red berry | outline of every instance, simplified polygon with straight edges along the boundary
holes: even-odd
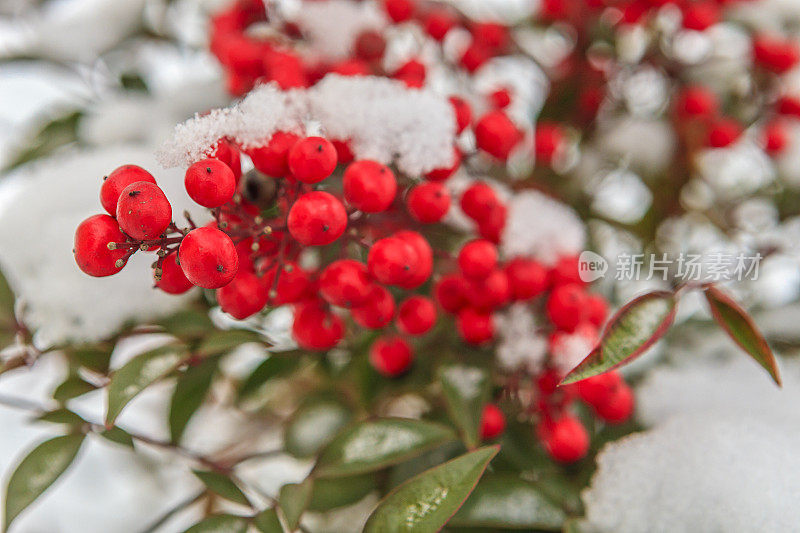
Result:
[[[385,336],[377,339],[370,348],[369,355],[370,364],[381,374],[386,377],[398,377],[407,371],[410,367],[413,361],[413,353],[411,348],[406,341],[399,337],[393,336]]]
[[[102,277],[112,275],[120,271],[126,262],[127,248],[111,250],[107,247],[109,243],[122,243],[126,241],[126,237],[122,233],[116,220],[110,216],[103,214],[99,214],[90,217],[82,222],[76,230],[73,251],[77,265],[86,274],[97,277]],[[117,267],[117,261],[122,261],[121,265]]]
[[[619,424],[623,423],[629,419],[633,413],[634,407],[634,396],[630,387],[623,382],[601,401],[594,405],[597,415],[606,422],[612,424]]]
[[[549,428],[545,432],[545,447],[547,451],[555,460],[566,463],[574,462],[582,458],[587,454],[589,447],[589,436],[587,431],[578,419],[572,416],[566,415],[558,420],[551,423]]]
[[[496,244],[500,242],[501,235],[506,223],[507,213],[507,209],[504,204],[498,203],[490,209],[486,217],[482,220],[478,221],[478,231],[480,236]]]
[[[320,246],[332,243],[342,235],[347,225],[347,213],[341,202],[331,194],[321,191],[312,191],[299,197],[291,207],[287,220],[288,229],[293,238],[302,244],[309,246]]]
[[[313,286],[309,274],[295,263],[287,262],[282,267],[279,274],[277,284],[273,284],[278,270],[277,266],[270,270],[264,277],[269,288],[275,286],[275,295],[273,299],[273,305],[279,305],[298,302],[305,298],[310,296]]]
[[[426,77],[426,68],[423,63],[415,59],[411,59],[398,68],[393,74],[392,77],[405,83],[410,88],[419,88],[424,85]]]
[[[565,141],[565,135],[561,126],[551,123],[541,122],[536,126],[534,145],[536,158],[544,164],[551,165],[556,158]]]
[[[192,164],[187,170],[185,176],[185,187],[190,197],[197,203],[208,208],[218,207],[228,202],[232,199],[236,189],[236,179],[232,170],[224,163],[216,159],[205,159]]]
[[[396,193],[397,183],[393,172],[386,166],[377,162],[369,160],[360,160],[350,164],[345,171],[343,177],[343,190],[345,199],[355,208],[368,213],[376,213],[386,210],[392,203]]]
[[[381,329],[389,324],[394,315],[395,309],[395,302],[393,297],[389,291],[381,285],[373,284],[369,297],[364,305],[351,309],[351,316],[356,323],[361,326],[370,329]]]
[[[436,309],[433,301],[428,298],[423,296],[416,295],[408,298],[399,306],[397,320],[398,329],[402,332],[411,335],[422,335],[428,332],[433,326],[436,321]]]
[[[155,184],[156,180],[148,171],[136,165],[123,165],[114,170],[106,177],[105,177],[100,190],[100,200],[103,207],[112,217],[116,217],[117,202],[123,189],[133,183],[143,181]]]
[[[617,388],[621,387],[624,383],[620,374],[615,371],[610,371],[599,375],[593,376],[583,380],[579,381],[575,384],[578,396],[586,403],[594,407],[606,402],[611,396]]]
[[[471,306],[480,309],[490,310],[501,307],[509,302],[511,293],[507,276],[503,270],[494,270],[487,277],[480,279],[468,279],[468,296]]]
[[[439,183],[421,183],[412,188],[407,198],[407,207],[410,215],[416,220],[423,223],[432,223],[439,222],[448,212],[450,205],[450,196],[446,189]]]
[[[684,88],[677,98],[675,106],[679,115],[689,117],[709,117],[713,116],[717,113],[719,106],[718,97],[709,89],[702,86],[692,86]]]
[[[586,302],[586,294],[581,286],[573,284],[569,284],[556,287],[552,290],[546,305],[546,310],[549,320],[558,328],[567,331],[573,331],[579,323],[583,321]]]
[[[213,157],[219,160],[228,166],[233,173],[237,184],[242,174],[240,153],[236,146],[231,142],[226,139],[222,139],[218,143],[213,155]]]
[[[121,229],[136,240],[149,240],[158,238],[167,228],[171,222],[172,216],[171,205],[162,190],[155,184],[145,181],[133,183],[122,190],[117,205],[117,220]]]
[[[585,303],[586,307],[586,319],[592,324],[598,328],[604,324],[608,314],[608,305],[605,299],[600,294],[591,294],[587,296]]]
[[[332,143],[323,137],[308,137],[295,143],[289,151],[287,160],[290,171],[295,178],[304,183],[312,184],[320,182],[332,174],[337,164],[337,152]]]
[[[374,30],[364,30],[357,38],[354,47],[356,56],[362,60],[370,62],[378,60],[383,56],[386,46],[386,42],[383,36],[378,32]]]
[[[449,274],[441,278],[435,285],[434,290],[435,297],[440,306],[448,313],[454,313],[462,309],[469,303],[468,294],[470,288],[468,283],[462,276],[455,274]]]
[[[766,69],[778,74],[782,74],[792,69],[800,60],[800,49],[795,42],[764,35],[753,38],[753,55],[756,63]]]
[[[718,5],[710,1],[699,1],[686,5],[683,9],[683,25],[686,29],[698,31],[704,31],[718,22],[720,14]]]
[[[372,71],[368,63],[358,59],[351,59],[345,60],[336,63],[330,67],[329,72],[335,73],[344,76],[365,76],[370,75]]]
[[[359,306],[365,303],[370,294],[371,284],[366,265],[355,260],[349,259],[342,259],[329,264],[321,273],[319,281],[319,292],[324,299],[333,305],[350,308]]]
[[[516,258],[507,263],[505,270],[508,277],[512,299],[517,300],[528,300],[544,292],[548,286],[549,282],[548,273],[547,269],[539,263],[533,260],[524,258]]]
[[[289,132],[278,131],[273,134],[267,145],[262,147],[253,149],[248,152],[256,169],[272,177],[280,178],[289,174],[289,168],[287,159],[289,151],[299,140],[299,136]]]
[[[474,129],[477,147],[500,160],[505,161],[508,157],[514,148],[520,141],[522,137],[521,133],[516,126],[503,111],[495,110],[487,113],[479,119]]]
[[[553,285],[556,286],[567,284],[584,284],[580,277],[579,268],[579,256],[561,256],[552,268],[550,272],[550,277]]]
[[[458,264],[461,271],[466,278],[480,279],[484,278],[490,274],[495,268],[497,264],[498,256],[497,248],[491,242],[481,239],[476,239],[464,245],[458,255]]]
[[[399,285],[409,281],[420,266],[420,258],[418,253],[412,245],[406,241],[395,236],[391,236],[376,241],[369,250],[367,263],[370,274],[379,282],[389,285]]]
[[[194,285],[209,289],[219,288],[229,283],[234,277],[238,270],[238,255],[235,247],[230,237],[222,231],[212,227],[202,227],[190,231],[180,243],[178,260],[185,275]]]
[[[181,294],[186,292],[194,286],[185,275],[181,267],[176,263],[177,254],[172,254],[165,257],[161,266],[162,271],[161,276],[155,283],[156,287],[170,294]]]
[[[506,421],[503,413],[495,404],[488,404],[484,406],[481,419],[480,432],[481,439],[485,441],[494,439],[500,436],[505,431]]]
[[[471,124],[472,120],[472,109],[465,99],[457,96],[450,96],[449,99],[454,111],[456,122],[456,133],[459,134]]]
[[[464,51],[460,59],[461,66],[470,73],[474,73],[490,59],[492,55],[490,49],[474,40]]]
[[[489,94],[488,99],[491,103],[492,107],[499,109],[503,109],[509,106],[512,100],[511,91],[507,88],[503,87],[493,91]]]
[[[707,146],[714,148],[724,148],[736,142],[743,132],[742,126],[735,119],[729,119],[723,118],[717,120],[710,128],[707,139]]]
[[[412,16],[415,10],[415,4],[413,0],[383,0],[384,8],[387,14],[394,23],[400,23],[409,20]]]
[[[354,160],[354,156],[350,148],[348,141],[344,140],[334,140],[336,139],[330,141],[334,146],[336,150],[337,154],[337,159],[338,163],[342,164],[346,164],[351,162]]]
[[[789,142],[788,133],[784,124],[778,120],[774,120],[766,125],[763,132],[763,145],[766,152],[772,156],[776,156],[782,153],[786,148]]]
[[[297,305],[292,328],[293,335],[299,346],[305,349],[323,351],[335,347],[341,339],[344,333],[344,324],[341,318],[327,310],[322,302],[316,301],[302,303]]]
[[[494,337],[494,329],[493,318],[490,312],[474,309],[476,308],[467,307],[458,312],[456,323],[457,329],[461,337],[468,343],[478,345],[488,342]]]
[[[500,203],[494,190],[488,184],[481,182],[477,182],[464,191],[461,197],[460,203],[462,211],[469,217],[478,222],[486,220],[491,216],[492,212]]]
[[[425,174],[425,178],[430,181],[439,182],[447,180],[450,177],[457,171],[461,164],[462,158],[461,152],[456,148],[453,149],[453,164],[448,167],[434,169]]]
[[[474,40],[481,45],[486,47],[491,50],[497,50],[505,47],[509,40],[508,28],[500,23],[492,22],[476,22],[471,27],[471,32]]]
[[[421,285],[428,280],[431,275],[433,268],[433,251],[427,240],[418,232],[407,230],[396,232],[394,236],[405,241],[412,246],[417,255],[418,259],[417,268],[412,270],[410,276],[399,283],[399,286],[406,289],[414,289]]]
[[[216,291],[217,300],[222,310],[240,321],[261,311],[267,304],[270,287],[266,284],[264,279],[260,278],[254,273],[241,268],[231,282]]]
[[[425,16],[424,21],[425,31],[435,40],[442,41],[448,32],[457,24],[457,20],[450,10],[443,8],[434,8]]]

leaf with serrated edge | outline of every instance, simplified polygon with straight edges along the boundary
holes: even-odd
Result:
[[[512,475],[486,475],[479,483],[471,495],[449,523],[454,526],[511,529],[559,530],[567,517],[565,512],[547,497],[533,484]]]
[[[248,526],[248,521],[243,517],[226,514],[211,515],[183,532],[186,533],[246,533]]]
[[[311,499],[313,487],[313,482],[310,478],[298,484],[296,483],[287,484],[282,487],[279,494],[279,499],[280,507],[286,520],[288,526],[292,531],[296,528],[304,511],[306,510]]]
[[[481,368],[463,365],[449,365],[442,368],[439,372],[439,377],[450,414],[456,425],[460,428],[467,446],[472,449],[479,444],[479,434],[481,417],[483,408],[490,398],[490,383],[486,372]]]
[[[611,370],[631,361],[643,353],[665,334],[674,320],[676,309],[676,298],[672,292],[662,291],[654,291],[638,297],[621,308],[608,323],[598,344],[586,358],[567,375],[561,383],[563,385],[573,383]]]
[[[108,388],[108,410],[106,418],[106,426],[112,425],[123,408],[137,395],[145,388],[175,369],[181,361],[183,352],[179,346],[169,345],[157,348],[136,356],[112,375]]]
[[[499,446],[490,446],[465,454],[424,472],[402,484],[387,495],[379,504],[368,520],[364,529],[365,533],[416,532],[428,532],[440,530],[459,509],[475,487],[489,463],[499,450]]]
[[[33,502],[52,484],[61,476],[74,460],[84,440],[84,434],[72,434],[53,438],[38,445],[19,464],[12,475],[7,486],[5,502],[5,530],[20,513]]]
[[[331,477],[353,475],[378,470],[414,457],[456,436],[449,428],[434,423],[418,420],[395,418],[385,418],[358,423],[343,430],[333,440],[321,453],[314,471],[317,477]]]
[[[193,472],[203,483],[210,491],[228,500],[246,506],[250,506],[250,502],[239,487],[228,477],[220,473],[208,471],[193,470]]]
[[[781,378],[774,355],[762,333],[758,329],[748,314],[728,295],[712,285],[705,288],[704,293],[705,298],[709,305],[712,316],[719,325],[736,343],[768,372],[777,385],[781,386]]]

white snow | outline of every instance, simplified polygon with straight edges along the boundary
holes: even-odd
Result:
[[[523,369],[532,374],[540,370],[547,356],[547,341],[544,335],[538,333],[536,319],[531,308],[524,303],[518,303],[511,306],[505,312],[495,314],[495,322],[497,330],[498,342],[496,352],[496,360],[501,367],[510,371]]]
[[[363,31],[370,30],[381,30],[386,26],[387,22],[385,15],[376,2],[363,2],[351,0],[328,0],[323,2],[311,1],[302,2],[302,6],[298,6],[298,12],[293,19],[301,30],[313,51],[323,57],[334,59],[344,58],[351,54],[356,40]]]
[[[235,139],[245,147],[263,146],[275,131],[283,130],[301,133],[319,128],[328,138],[349,140],[354,153],[358,158],[375,160],[385,163],[395,162],[403,173],[417,175],[438,168],[449,166],[452,162],[452,147],[455,141],[455,125],[452,107],[446,99],[424,90],[409,89],[401,82],[384,78],[329,76],[308,90],[279,91],[274,85],[264,85],[256,88],[239,103],[227,108],[213,110],[208,115],[198,116],[177,126],[173,135],[162,147],[157,157],[165,167],[185,166],[203,157],[218,139],[225,136]]]

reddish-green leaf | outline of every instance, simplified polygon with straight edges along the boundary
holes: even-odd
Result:
[[[705,298],[709,305],[712,317],[737,344],[767,371],[776,383],[781,386],[781,379],[775,357],[763,335],[758,329],[749,315],[729,296],[712,285],[704,289]]]
[[[491,446],[479,449],[456,458],[424,472],[402,484],[387,495],[379,504],[368,520],[364,529],[366,533],[417,532],[431,532],[440,530],[459,509],[475,487],[489,463],[499,450],[499,446]]]
[[[599,343],[586,358],[565,377],[561,384],[573,383],[616,368],[638,357],[664,335],[674,320],[676,309],[676,297],[672,292],[662,291],[654,291],[638,297],[621,308],[611,319],[605,329]]]

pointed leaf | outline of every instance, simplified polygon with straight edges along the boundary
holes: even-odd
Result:
[[[331,477],[352,475],[378,470],[416,456],[456,436],[449,428],[434,423],[418,420],[395,418],[385,418],[358,423],[344,430],[322,451],[315,468],[315,474],[319,477]]]
[[[72,434],[53,438],[40,444],[29,453],[16,468],[9,481],[6,492],[5,505],[5,521],[4,530],[8,528],[12,521],[28,506],[34,501],[54,482],[58,479],[74,460],[84,439],[84,434]]]
[[[533,484],[512,475],[486,475],[480,482],[464,504],[449,523],[453,526],[510,529],[559,530],[567,517],[565,512],[547,497]]]
[[[86,423],[84,419],[74,412],[64,408],[60,408],[52,411],[49,411],[38,416],[35,420],[60,424],[66,424],[72,426],[80,426]]]
[[[171,399],[169,415],[169,423],[172,443],[179,443],[191,417],[202,404],[206,397],[211,385],[218,366],[219,357],[208,357],[197,365],[188,367],[186,371],[178,377],[175,389]]]
[[[112,442],[132,448],[134,448],[134,442],[132,436],[126,431],[116,426],[100,432],[100,436]]]
[[[183,351],[180,347],[173,345],[160,347],[136,356],[112,375],[108,388],[108,410],[106,418],[106,426],[112,425],[124,407],[145,388],[175,369],[179,364],[183,356]]]
[[[473,449],[480,443],[479,434],[482,411],[490,396],[490,383],[486,372],[481,368],[463,365],[449,365],[440,370],[439,377],[451,417],[462,432],[466,446]]]
[[[255,369],[239,388],[237,401],[240,402],[257,392],[265,383],[274,378],[284,376],[292,372],[298,366],[300,358],[298,357],[272,355]]]
[[[53,398],[59,402],[63,402],[87,393],[96,390],[96,387],[77,376],[70,376],[56,388],[53,394]]]
[[[311,499],[308,506],[309,510],[322,512],[352,504],[360,500],[377,487],[377,480],[372,473],[355,476],[334,478],[321,478],[315,480]]]
[[[238,329],[231,330],[213,331],[204,338],[197,350],[197,352],[203,355],[215,355],[226,354],[243,344],[253,342],[264,344],[263,338],[257,333],[253,331]]]
[[[731,297],[711,284],[704,291],[705,298],[709,305],[713,318],[736,343],[768,372],[775,382],[780,386],[781,380],[775,357],[764,337],[745,310],[740,307]]]
[[[216,514],[208,517],[183,532],[186,533],[246,533],[248,526],[248,521],[244,517],[227,514]]]
[[[294,530],[299,523],[301,515],[306,509],[310,501],[313,488],[313,482],[310,478],[298,484],[293,483],[284,485],[280,490],[279,499],[280,506],[287,524],[290,530]]]
[[[283,528],[280,523],[277,513],[275,509],[270,508],[261,512],[255,516],[253,522],[258,531],[262,533],[283,533]]]
[[[218,472],[193,470],[193,472],[203,483],[210,491],[224,498],[236,503],[246,506],[250,506],[251,504],[240,488],[228,477]]]
[[[463,455],[424,472],[401,485],[387,495],[379,504],[367,521],[364,531],[368,533],[411,532],[428,532],[440,530],[461,506],[475,487],[489,463],[499,450],[499,446],[489,446]]]
[[[304,403],[295,413],[286,426],[284,444],[286,451],[297,457],[310,457],[317,454],[338,432],[350,422],[352,414],[348,408],[334,398],[313,398]]]
[[[608,323],[598,344],[586,358],[565,377],[561,384],[573,383],[611,370],[631,361],[643,353],[665,334],[674,320],[676,309],[676,298],[673,293],[665,291],[654,291],[638,297],[627,304],[616,313]]]

